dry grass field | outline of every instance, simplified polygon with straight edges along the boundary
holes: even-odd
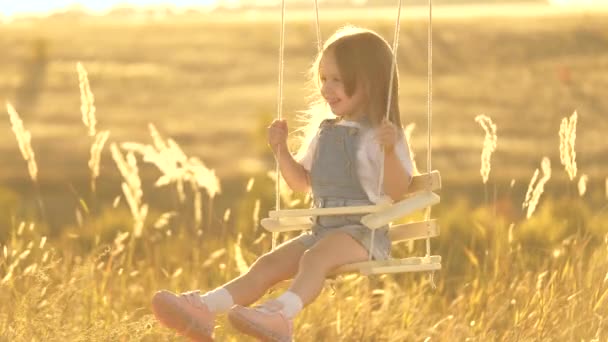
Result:
[[[265,128],[276,112],[279,21],[274,18],[190,15],[152,19],[94,17],[33,19],[0,24],[0,100],[12,103],[30,134],[38,169],[37,181],[32,183],[6,113],[0,124],[0,336],[0,341],[171,341],[180,339],[152,321],[149,297],[158,289],[184,290],[213,288],[243,272],[248,264],[270,248],[270,238],[256,223],[274,204],[274,186],[267,174],[274,166],[265,143]],[[604,136],[608,129],[608,19],[604,13],[545,16],[439,17],[434,22],[433,168],[442,171],[442,202],[433,213],[443,229],[431,248],[443,257],[443,269],[435,274],[436,289],[432,287],[426,274],[389,275],[365,278],[352,275],[331,281],[318,300],[296,320],[296,341],[608,341],[608,144]],[[402,122],[416,124],[411,140],[419,169],[426,170],[427,47],[426,22],[420,15],[403,17],[399,55]],[[120,173],[110,145],[128,142],[154,144],[147,124],[152,123],[164,139],[172,138],[189,157],[198,157],[219,176],[205,175],[196,186],[185,179],[183,196],[174,184],[155,188],[154,184],[163,173],[137,156],[138,166],[130,177]],[[313,21],[300,16],[287,22],[284,111],[294,129],[297,112],[306,107],[306,70],[317,48]],[[93,192],[88,159],[93,140],[82,121],[77,61],[85,67],[94,97],[98,130],[111,132],[101,153],[100,172]],[[393,17],[335,14],[323,18],[322,34],[326,36],[345,23],[367,26],[392,38]],[[577,174],[572,181],[560,161],[560,124],[577,111],[575,145]],[[485,132],[474,119],[483,113],[497,125],[497,150],[492,154],[489,181],[482,184],[479,167]],[[537,191],[538,208],[527,217],[523,204],[532,176],[545,156],[551,160],[551,179]],[[245,341],[221,319],[216,330],[217,341]],[[423,243],[394,245],[395,256],[424,253]],[[121,190],[120,181],[128,183],[132,205]],[[211,200],[215,180],[221,184],[221,192]]]

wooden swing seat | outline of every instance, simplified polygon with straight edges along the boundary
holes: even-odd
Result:
[[[270,211],[269,218],[261,219],[261,225],[269,232],[276,233],[311,229],[313,217],[325,215],[367,214],[361,218],[361,223],[371,229],[376,229],[389,224],[389,237],[392,243],[435,237],[439,235],[439,229],[436,220],[431,220],[401,224],[391,225],[392,221],[406,216],[414,212],[439,203],[440,197],[432,191],[441,189],[441,182],[440,173],[435,170],[430,173],[413,176],[405,198],[399,202],[364,206],[329,208],[295,209]],[[336,269],[332,274],[358,272],[364,275],[441,270],[441,257],[436,255],[431,256],[361,262],[344,265]]]

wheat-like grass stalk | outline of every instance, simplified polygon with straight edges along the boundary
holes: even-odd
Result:
[[[539,169],[537,168],[534,173],[528,187],[525,197],[524,201],[522,204],[522,208],[526,208],[528,205],[532,197],[533,192],[539,175]]]
[[[284,204],[285,203],[292,203],[294,200],[294,192],[289,187],[283,178],[284,177],[279,177],[279,181],[281,182],[280,191],[280,197]],[[275,170],[271,170],[273,171],[268,171],[266,175],[274,182],[278,181],[277,180],[277,174]]]
[[[608,198],[608,176],[605,181],[605,193],[607,200]]]
[[[247,185],[246,186],[246,192],[250,192],[252,189],[255,182],[255,178],[251,177],[248,181]]]
[[[576,135],[577,113],[576,111],[568,118],[563,118],[561,123],[559,132],[560,142],[560,160],[562,165],[564,165],[566,171],[571,181],[576,177],[577,171],[575,145]]]
[[[551,177],[551,165],[549,157],[543,157],[541,164],[541,168],[543,173],[543,177],[539,179],[535,185],[536,180],[538,176],[538,169],[536,169],[533,177],[528,188],[528,193],[526,194],[526,198],[523,204],[523,208],[527,208],[527,218],[530,218],[534,212],[537,206],[541,196],[544,191],[544,187],[547,182]]]
[[[22,121],[18,113],[12,105],[7,102],[6,106],[13,131],[16,137],[22,156],[27,163],[27,164],[30,177],[36,184],[37,180],[38,168],[35,159],[35,155],[31,145],[31,133],[25,129]]]
[[[415,123],[409,123],[404,129],[404,133],[407,145],[409,150],[410,158],[412,162],[413,172],[414,175],[419,174],[417,166],[415,160],[415,154],[411,143],[413,130],[415,129],[416,125]]]
[[[183,188],[183,184],[188,181],[199,188],[205,189],[211,198],[214,198],[217,194],[221,192],[221,186],[214,170],[207,168],[201,160],[195,157],[188,157],[174,140],[170,139],[164,140],[154,125],[149,124],[150,135],[153,139],[153,145],[147,145],[129,142],[121,144],[122,148],[128,151],[133,151],[142,155],[144,161],[154,164],[162,173],[161,177],[156,181],[155,186],[159,187],[173,183],[175,183],[181,201],[186,197]]]
[[[216,176],[215,171],[206,167],[201,160],[195,157],[190,157],[185,167],[188,172],[188,177],[191,177],[195,181],[199,188],[204,188],[207,192],[211,198],[214,198],[217,194],[221,192],[221,189],[218,177]]]
[[[89,136],[96,136],[96,118],[95,114],[96,110],[94,103],[94,96],[90,88],[88,74],[82,63],[78,62],[77,65],[77,69],[79,80],[79,84],[81,99],[81,108],[82,118],[84,125],[88,128],[88,132]]]
[[[585,174],[584,174],[580,176],[579,181],[577,186],[579,194],[581,197],[586,193],[588,180],[588,176]]]
[[[173,217],[177,216],[177,212],[171,211],[173,212],[166,212],[161,215],[156,221],[153,226],[157,229],[161,229],[168,225],[170,221]]]
[[[195,229],[197,229],[198,230],[201,226],[203,221],[203,217],[202,215],[203,211],[202,204],[202,194],[200,190],[195,186],[194,182],[190,181],[192,190],[193,188],[194,196],[194,215]]]
[[[91,183],[92,191],[95,192],[95,180],[99,177],[100,171],[100,167],[101,153],[105,144],[109,138],[110,132],[106,130],[96,134],[94,143],[91,146],[90,154],[90,159],[88,163],[89,168],[91,172]]]
[[[261,203],[260,199],[256,199],[254,206],[252,217],[254,224],[254,230],[257,230],[259,224],[259,220],[260,208]]]
[[[232,209],[228,208],[224,211],[223,218],[223,222],[227,224],[230,219],[231,214],[231,210]]]
[[[143,194],[136,159],[133,152],[128,152],[125,159],[117,146],[114,142],[110,147],[112,156],[124,180],[122,183],[122,187],[123,193],[131,211],[134,220],[133,235],[139,238],[142,234],[144,224],[148,211],[148,206],[142,202]]]
[[[475,121],[479,123],[485,131],[485,135],[484,139],[482,152],[481,157],[481,163],[480,172],[484,185],[488,181],[491,168],[491,157],[492,153],[496,150],[497,146],[497,127],[490,118],[484,115],[479,115],[475,117]]]
[[[240,245],[241,245],[242,234],[240,232],[237,237],[237,241],[234,245],[234,257],[236,264],[237,268],[241,275],[246,273],[248,271],[249,267],[243,256],[242,250]]]

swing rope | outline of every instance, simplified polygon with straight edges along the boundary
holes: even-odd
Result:
[[[402,5],[402,1],[399,0],[398,7],[397,15],[393,39],[392,54],[393,56],[391,64],[389,83],[387,101],[385,116],[386,121],[390,119],[390,112],[392,97],[392,89],[394,81],[394,76],[396,72],[397,58],[397,53],[400,31],[400,22]],[[384,170],[384,148],[381,148],[381,155],[380,172],[378,180],[378,194],[382,194],[382,189]],[[373,229],[371,233],[370,249],[369,258],[371,262],[373,253],[372,254],[375,239],[375,235],[376,229]]]
[[[320,26],[319,15],[319,11],[318,0],[314,0],[314,6],[316,18],[315,22],[317,39],[318,51],[319,55],[322,51],[323,45],[322,40]]]
[[[432,114],[432,32],[432,0],[429,0],[428,41],[427,63],[428,73],[427,77],[428,83],[427,94],[428,98],[427,103],[427,174],[430,174],[432,170],[431,163],[431,155],[432,151],[431,138]],[[427,236],[426,243],[426,256],[430,257],[430,237]],[[425,219],[427,222],[430,218],[431,210],[430,206],[426,208]],[[431,189],[431,179],[429,176],[429,181],[428,188]]]
[[[432,27],[433,20],[432,19],[432,0],[429,0],[428,35],[428,39],[427,66],[428,70],[427,79],[428,84],[427,93],[428,98],[427,103],[427,174],[430,174],[432,170],[431,161],[432,148],[431,141],[432,113],[432,50],[433,42],[432,38],[433,34]],[[430,259],[430,233],[426,239],[426,257]],[[436,290],[436,285],[434,281],[434,272],[429,272],[429,282],[432,288]],[[428,223],[430,219],[431,213],[431,208],[430,206],[425,209],[425,219]],[[429,189],[432,187],[432,181],[430,176],[427,184]]]
[[[278,120],[282,120],[283,100],[283,91],[284,69],[284,50],[285,20],[285,0],[281,0],[281,17],[280,40],[278,74],[278,87],[277,110],[277,116]],[[275,206],[277,211],[280,210],[280,168],[279,164],[280,156],[280,150],[277,150],[277,158],[275,170],[276,177],[275,186]],[[272,235],[272,250],[274,250],[276,246],[276,241],[277,233],[273,232]]]

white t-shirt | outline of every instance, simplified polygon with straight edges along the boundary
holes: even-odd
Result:
[[[362,129],[357,154],[357,170],[361,184],[369,199],[374,203],[390,201],[390,198],[382,192],[378,191],[379,180],[382,175],[380,173],[380,166],[382,161],[381,147],[375,136],[373,128],[363,129],[359,122],[342,120],[336,124],[349,127],[356,127]],[[405,139],[400,139],[395,146],[395,151],[397,156],[407,173],[411,178],[413,171],[413,165]],[[305,154],[299,162],[306,170],[310,172],[319,137],[317,133],[312,139],[307,149]]]

